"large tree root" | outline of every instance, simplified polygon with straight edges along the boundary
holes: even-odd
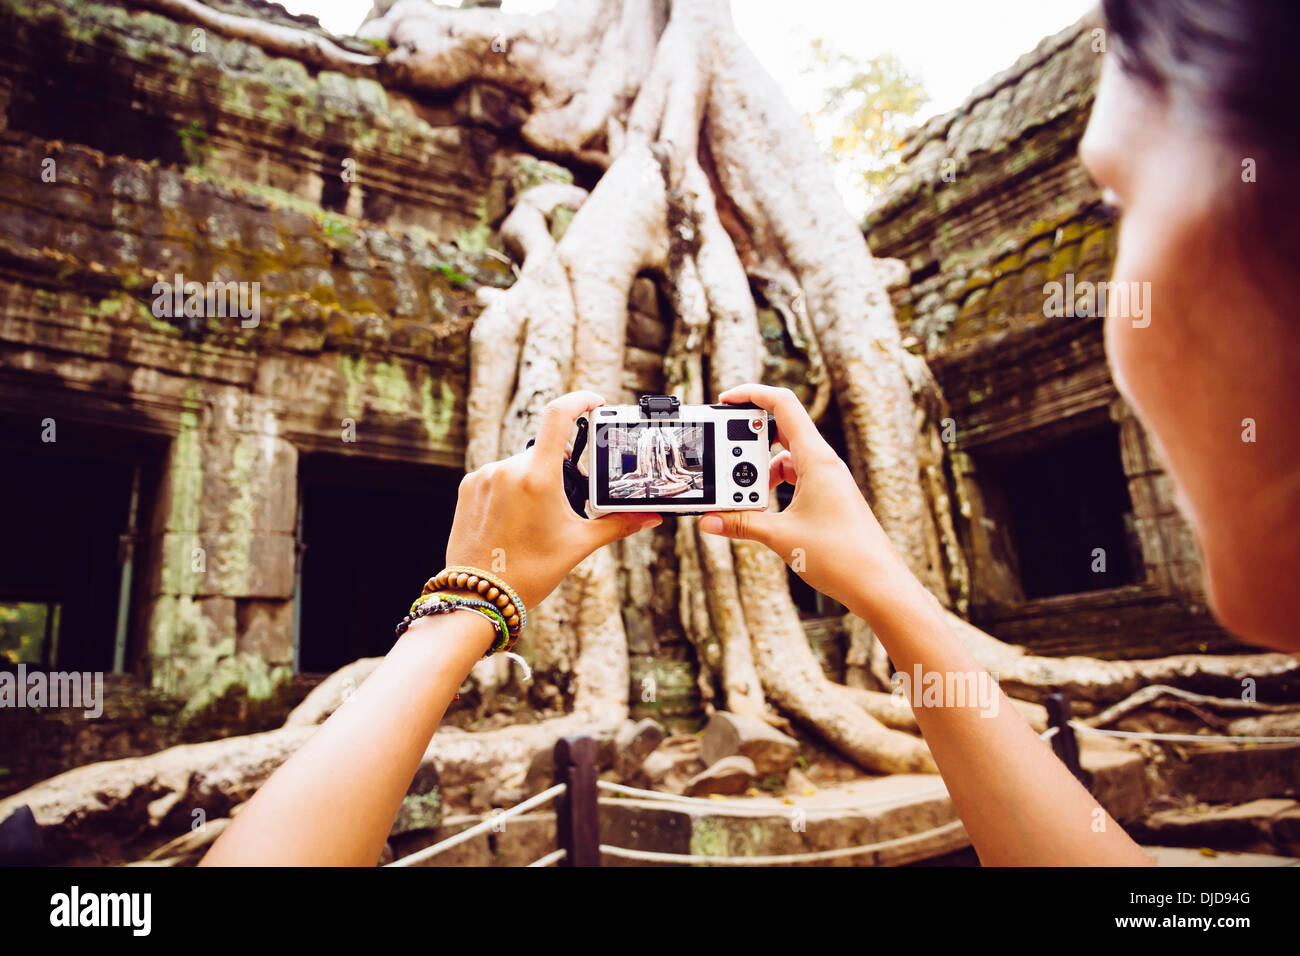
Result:
[[[274,771],[316,731],[314,726],[295,726],[262,733],[174,747],[152,755],[90,764],[65,772],[0,801],[0,821],[26,804],[43,830],[47,852],[54,861],[94,862],[98,857],[113,862],[123,859],[123,846],[142,846],[141,856],[155,845],[207,820],[227,816],[232,807],[248,799]]]
[[[1162,684],[1205,693],[1240,697],[1248,687],[1262,696],[1295,697],[1300,681],[1300,656],[1278,653],[1230,655],[1181,655],[1145,660],[1119,661],[1079,657],[1050,658],[1030,655],[1024,647],[1003,643],[951,613],[947,621],[982,666],[995,675],[1006,694],[1020,699],[1039,702],[1051,693],[1064,693],[1076,706],[1076,713],[1085,714],[1114,703],[1150,684]]]
[[[96,763],[68,771],[0,801],[0,821],[22,806],[29,806],[42,829],[50,862],[118,863],[141,858],[158,845],[228,814],[247,799],[318,729],[313,725],[297,725],[262,733],[174,747],[148,756]],[[443,792],[482,786],[491,793],[504,786],[522,786],[536,754],[550,751],[560,736],[578,733],[611,740],[620,722],[577,713],[536,724],[523,724],[473,734],[448,726],[437,731],[421,762],[435,766]]]
[[[941,603],[963,609],[969,582],[953,528],[942,444],[935,435],[943,400],[924,363],[903,350],[884,281],[857,225],[844,208],[806,126],[736,35],[725,0],[566,0],[537,18],[444,9],[420,0],[381,1],[362,33],[392,49],[372,70],[388,83],[448,92],[469,81],[492,83],[527,97],[531,109],[521,137],[542,154],[594,164],[606,171],[590,194],[542,186],[517,198],[502,235],[523,263],[518,283],[492,299],[472,331],[467,468],[519,451],[548,399],[579,386],[621,399],[628,297],[637,275],[652,274],[671,302],[675,329],[664,369],[671,389],[689,402],[762,375],[762,350],[752,289],[763,291],[809,345],[810,356],[838,403],[853,470],[895,546]],[[933,762],[906,718],[884,712],[880,699],[833,684],[822,675],[802,633],[780,558],[754,545],[706,539],[685,519],[675,539],[682,570],[682,626],[697,648],[706,703],[781,722],[769,705],[816,731],[865,768],[881,771],[933,770]],[[627,714],[628,662],[616,583],[614,549],[594,556],[537,610],[524,651],[543,672],[572,670],[571,704],[581,719],[606,724]],[[1245,676],[1280,681],[1294,677],[1296,660],[1277,655],[1125,662],[1034,658],[952,616],[952,625],[1011,694],[1034,701],[1059,688],[1088,708],[1110,703],[1149,682],[1224,686]],[[148,5],[331,68],[365,71],[372,65],[337,55],[316,38],[296,45],[267,23],[194,11],[196,0],[141,0]],[[578,210],[557,244],[546,218],[559,206]],[[500,763],[486,736],[471,759]],[[870,651],[871,672],[888,681],[879,649]],[[535,725],[557,735],[568,717]],[[1035,721],[1042,711],[1018,703]]]
[[[1300,720],[1300,706],[1262,703],[1256,701],[1208,696],[1165,685],[1153,685],[1144,688],[1098,714],[1082,721],[1091,727],[1104,727],[1143,709],[1152,706],[1175,709],[1182,708],[1189,710],[1201,724],[1225,731],[1235,722],[1228,714],[1289,718],[1290,723]]]
[[[380,66],[380,58],[343,49],[319,34],[287,26],[221,12],[196,0],[132,0],[134,5],[155,11],[183,22],[187,21],[222,35],[255,43],[274,54],[293,58],[311,66],[356,75],[372,75]]]

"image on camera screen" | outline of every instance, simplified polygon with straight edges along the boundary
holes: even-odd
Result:
[[[703,500],[705,492],[705,428],[701,424],[645,424],[609,428],[607,432],[608,450],[606,474],[609,498],[614,500],[651,499]]]

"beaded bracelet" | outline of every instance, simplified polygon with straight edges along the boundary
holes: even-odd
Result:
[[[422,591],[422,596],[441,591],[461,592],[471,597],[478,595],[496,607],[505,619],[510,636],[504,650],[512,650],[526,626],[527,618],[525,607],[514,590],[497,576],[476,568],[461,566],[452,566],[441,571],[426,582]],[[492,653],[499,649],[494,647]]]

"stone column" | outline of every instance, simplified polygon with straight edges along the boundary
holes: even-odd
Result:
[[[1201,559],[1192,530],[1175,505],[1173,486],[1155,449],[1141,425],[1123,399],[1116,399],[1111,405],[1111,417],[1119,424],[1123,466],[1127,478],[1148,581],[1190,605],[1200,607],[1205,603]]]
[[[184,717],[191,720],[231,694],[255,702],[268,702],[292,675],[292,621],[297,449],[281,436],[269,402],[232,386],[194,385],[168,458],[151,532],[152,573],[147,658],[154,687],[189,698]]]

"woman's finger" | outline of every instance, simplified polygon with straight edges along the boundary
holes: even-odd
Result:
[[[812,457],[825,452],[834,453],[819,432],[804,407],[790,389],[758,384],[746,384],[725,391],[718,397],[721,402],[731,404],[751,402],[775,416],[780,442],[793,453],[801,457]]]
[[[605,403],[604,398],[590,391],[574,391],[550,401],[543,412],[534,450],[534,466],[551,470],[558,474],[566,455],[565,449],[569,444],[575,422],[584,414]]]
[[[769,490],[774,489],[783,483],[788,483],[793,485],[797,482],[791,454],[788,450],[782,450],[770,461]]]

